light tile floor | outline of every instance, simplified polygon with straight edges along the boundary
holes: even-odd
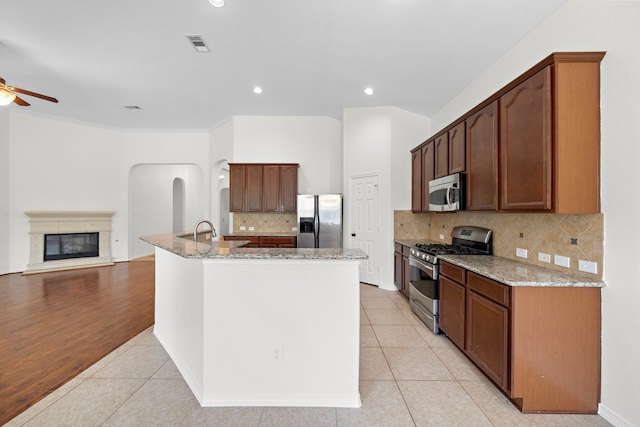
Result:
[[[360,388],[362,407],[358,409],[330,408],[248,407],[201,408],[173,363],[155,338],[151,328],[131,340],[7,424],[11,426],[278,426],[575,426],[610,426],[609,422],[598,416],[521,414],[445,337],[433,335],[412,313],[405,297],[397,292],[385,291],[372,286],[361,285],[361,347]]]

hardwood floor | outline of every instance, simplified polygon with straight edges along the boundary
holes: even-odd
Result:
[[[118,263],[114,266],[30,275],[12,274],[0,276],[0,425],[5,423],[59,387],[133,337],[154,323],[154,261],[150,261]]]

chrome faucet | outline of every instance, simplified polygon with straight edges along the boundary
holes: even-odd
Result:
[[[206,220],[202,220],[198,222],[197,222],[194,228],[193,237],[194,235],[194,242],[197,242],[197,231],[199,226],[203,223],[208,224],[210,228],[212,235],[212,239],[217,236],[215,229],[213,225],[210,221]]]

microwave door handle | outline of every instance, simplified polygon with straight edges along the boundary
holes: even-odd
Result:
[[[453,187],[449,186],[447,187],[446,198],[447,204],[450,209],[452,206],[451,199],[451,195],[450,195],[452,188]]]

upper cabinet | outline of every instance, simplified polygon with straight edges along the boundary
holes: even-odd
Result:
[[[422,153],[421,148],[417,148],[412,151],[412,201],[411,208],[413,212],[420,212],[422,209],[422,190],[423,186],[422,171]]]
[[[435,136],[435,177],[462,171],[467,172],[467,210],[523,211],[579,214],[600,213],[600,64],[605,52],[577,52],[573,53],[553,53],[504,87]],[[447,150],[448,164],[446,168],[442,165]]]
[[[451,174],[466,172],[466,149],[465,126],[465,122],[461,122],[453,128],[448,133],[448,173]]]
[[[498,114],[497,107],[498,101],[494,101],[476,113],[467,118],[466,123],[467,176],[467,210],[480,210],[489,211],[498,209]]]
[[[230,165],[230,212],[296,212],[298,176],[298,164],[242,164],[234,163]]]
[[[500,100],[500,120],[501,199],[500,208],[504,210],[551,210],[552,180],[552,114],[551,91],[551,66],[547,66],[502,96]]]
[[[445,132],[437,136],[434,141],[435,147],[435,178],[438,178],[446,176],[449,174],[449,140],[448,133]]]

